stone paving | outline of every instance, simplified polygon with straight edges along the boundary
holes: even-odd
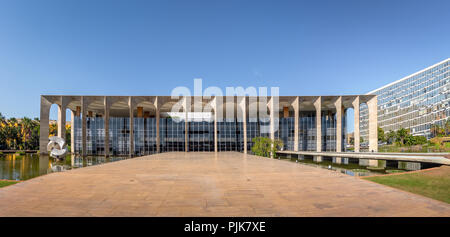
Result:
[[[232,152],[216,153],[193,153],[175,152],[147,156],[41,176],[33,179],[0,189],[0,216],[450,216],[450,205],[424,197],[402,191],[336,172],[287,161],[264,158]]]

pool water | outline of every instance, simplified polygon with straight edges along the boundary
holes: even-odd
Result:
[[[128,158],[123,157],[114,157],[106,158],[102,156],[95,156],[82,158],[74,155],[69,155],[61,160],[55,159],[48,156],[42,156],[38,154],[26,154],[22,155],[16,154],[5,154],[0,156],[0,179],[13,180],[25,180],[50,173],[54,172],[58,172],[89,166],[121,160]]]
[[[353,176],[368,176],[388,174],[392,172],[407,172],[406,170],[402,170],[395,167],[388,167],[379,169],[375,168],[375,169],[366,166],[362,166],[357,163],[339,164],[334,163],[328,160],[324,160],[321,162],[315,162],[311,159],[306,158],[302,160],[295,158],[289,158],[281,157],[280,160],[282,160],[299,163],[301,164],[313,166],[315,167],[327,169],[339,172],[345,174]]]

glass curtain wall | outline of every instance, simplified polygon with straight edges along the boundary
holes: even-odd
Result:
[[[299,116],[299,151],[316,151],[316,116],[315,112],[301,112]]]
[[[278,138],[283,141],[283,150],[289,150],[293,151],[294,149],[294,144],[295,124],[295,118],[293,117],[290,117],[286,118],[280,118],[279,121],[279,134]],[[278,134],[275,134],[276,138],[277,137],[276,135]]]
[[[110,118],[109,126],[110,132],[110,154],[115,155],[124,156],[129,155],[130,151],[129,149],[130,139],[129,118],[119,117]]]
[[[247,120],[247,150],[250,154],[251,153],[251,149],[254,143],[253,142],[253,138],[258,137],[260,133],[259,128],[259,124],[257,119],[255,118],[251,118]]]
[[[74,149],[75,153],[81,154],[82,150],[82,126],[81,117],[77,116],[76,118],[75,116],[73,123],[74,121]]]
[[[163,135],[161,138],[161,143],[162,147],[161,151],[169,152],[174,151],[185,151],[185,120],[180,121],[176,121],[171,118],[162,118],[160,124],[163,129]]]
[[[239,119],[227,119],[217,122],[218,130],[218,151],[234,151],[243,152],[244,148],[243,129],[243,122]],[[134,145],[135,155],[146,155],[156,153],[156,118],[134,118]],[[160,152],[185,151],[185,121],[176,122],[171,118],[160,118]],[[190,121],[189,126],[189,151],[214,151],[214,121]],[[113,117],[110,121],[110,154],[118,156],[129,155],[129,118]],[[306,112],[300,112],[299,121],[299,151],[316,151],[316,122],[315,112]],[[87,155],[100,155],[105,154],[104,147],[104,118],[98,117],[87,118]],[[322,114],[322,151],[336,151],[336,114],[324,110]],[[283,141],[285,150],[294,150],[295,117],[279,118],[279,129],[275,136]],[[251,118],[247,122],[247,149],[250,153],[253,145],[253,137],[271,137],[269,132],[261,132],[261,126],[270,126],[270,122]],[[75,152],[81,153],[82,142],[81,135],[81,117],[75,117],[74,126]],[[346,115],[342,118],[342,150],[345,150]]]
[[[238,135],[237,131],[236,120],[234,119],[226,119],[224,120],[218,120],[217,125],[218,129],[218,135],[217,133],[218,141],[218,151],[238,151]]]
[[[156,148],[156,118],[134,118],[134,147],[135,155],[147,155],[156,153],[157,149]]]
[[[214,151],[214,123],[209,121],[189,121],[189,129],[188,131],[189,135],[189,151]]]

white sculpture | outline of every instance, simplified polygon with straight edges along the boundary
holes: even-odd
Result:
[[[49,140],[50,140],[47,146],[47,150],[52,158],[62,158],[66,155],[68,150],[64,139],[60,137],[54,136],[52,137],[50,137]]]

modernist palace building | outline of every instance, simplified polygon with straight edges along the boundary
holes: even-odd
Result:
[[[386,132],[391,131],[395,131],[401,128],[409,129],[412,135],[421,135],[430,138],[432,133],[430,129],[433,124],[444,125],[445,121],[450,118],[450,58],[436,64],[368,93],[377,95],[378,99],[378,126],[382,128]],[[361,107],[361,136],[365,139],[369,138],[368,117],[369,112],[367,106],[363,104]]]
[[[71,152],[82,155],[137,156],[170,151],[226,151],[251,152],[253,137],[266,137],[283,140],[285,150],[300,151],[337,152],[345,151],[346,121],[346,110],[353,107],[355,114],[355,149],[359,152],[359,118],[360,104],[364,103],[368,105],[369,127],[369,149],[377,152],[377,99],[375,95],[319,96],[296,96],[260,97],[255,96],[213,97],[190,96],[175,99],[170,96],[102,96],[42,95],[40,115],[40,152],[45,154],[49,138],[49,119],[50,107],[55,103],[58,107],[58,136],[65,134],[66,114],[68,108],[71,112]],[[178,114],[172,112],[173,106],[181,106]],[[200,104],[201,112],[193,110]],[[222,111],[223,116],[218,116]]]

